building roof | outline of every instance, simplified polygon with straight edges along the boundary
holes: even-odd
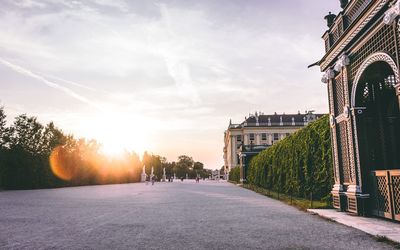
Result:
[[[249,114],[249,117],[245,117],[245,119],[242,123],[238,124],[234,124],[230,123],[229,128],[257,127],[269,127],[292,126],[304,126],[308,124],[308,123],[317,119],[325,114],[315,114],[312,112],[307,112],[303,114],[299,113],[295,114],[278,114],[276,113],[267,115],[262,113],[260,114],[256,112],[255,114]]]

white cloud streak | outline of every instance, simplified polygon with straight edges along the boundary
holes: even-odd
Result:
[[[4,65],[18,73],[28,76],[37,80],[52,88],[59,90],[63,92],[69,96],[91,106],[97,107],[97,105],[89,100],[83,96],[76,93],[70,89],[66,87],[60,85],[52,81],[50,81],[43,77],[33,72],[18,65],[12,63],[0,57],[0,63]]]
[[[111,125],[124,123],[133,137],[125,136],[126,140],[135,141],[133,125],[146,123],[138,133],[145,134],[150,131],[159,135],[153,139],[159,142],[159,146],[148,150],[173,158],[175,153],[189,153],[209,164],[221,161],[222,135],[230,118],[239,123],[249,111],[260,110],[266,112],[295,112],[299,109],[315,109],[319,112],[327,111],[326,89],[318,83],[320,76],[318,69],[307,70],[306,66],[318,59],[323,54],[323,42],[318,38],[326,28],[322,17],[331,6],[338,6],[337,2],[323,3],[319,0],[243,1],[133,0],[4,0],[5,4],[0,13],[0,58],[4,58],[0,62],[12,70],[5,70],[0,84],[7,94],[7,105],[21,105],[28,113],[47,114],[44,119],[50,119],[83,136],[95,128],[110,114],[118,113],[109,120]],[[50,105],[34,96],[27,98],[19,93],[23,81],[11,71],[30,77],[58,90],[60,95],[51,96],[57,98],[64,94],[73,98],[68,106],[58,101]],[[198,155],[205,148],[193,144],[202,140],[210,155]],[[296,8],[287,8],[295,3]]]

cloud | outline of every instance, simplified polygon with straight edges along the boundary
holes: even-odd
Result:
[[[162,17],[161,21],[164,25],[167,32],[166,33],[167,37],[165,38],[166,42],[158,45],[159,52],[164,58],[169,74],[173,78],[176,85],[176,88],[181,94],[183,96],[187,95],[193,104],[200,104],[200,99],[194,85],[194,82],[191,75],[190,69],[187,63],[184,58],[185,53],[187,49],[184,44],[175,33],[171,18],[170,12],[166,4],[159,4],[160,12]]]
[[[319,84],[320,73],[317,68],[309,70],[305,67],[315,61],[323,54],[323,42],[319,39],[326,27],[323,18],[326,10],[337,3],[322,3],[318,0],[251,1],[247,2],[223,0],[219,1],[155,0],[138,1],[108,0],[31,0],[17,1],[9,0],[0,12],[0,51],[1,63],[14,71],[37,80],[67,96],[74,98],[68,107],[63,107],[61,102],[50,110],[35,110],[36,114],[58,121],[77,133],[83,133],[79,127],[83,120],[88,131],[98,124],[90,122],[95,113],[119,113],[113,117],[119,123],[128,117],[133,118],[129,124],[135,124],[137,119],[166,140],[157,147],[158,153],[184,150],[189,145],[187,141],[203,141],[212,149],[213,155],[201,157],[221,161],[222,135],[230,118],[239,123],[249,111],[260,110],[266,112],[295,112],[299,109],[317,109],[320,113],[327,110],[325,86]],[[18,97],[18,89],[6,80],[0,82],[5,85],[15,101],[12,105],[21,107],[47,106],[44,100]],[[198,147],[190,152],[201,151]],[[30,65],[27,70],[21,65]],[[65,110],[75,115],[65,114]]]
[[[19,7],[24,8],[34,8],[36,7],[41,8],[45,8],[46,6],[46,4],[42,2],[40,2],[33,0],[16,0],[12,3]]]
[[[39,75],[34,73],[33,72],[18,65],[12,63],[0,57],[0,63],[19,73],[30,77],[40,81],[41,82],[52,88],[59,90],[63,92],[69,96],[74,98],[86,104],[88,104],[92,106],[96,106],[96,104],[95,104],[83,96],[76,93],[70,89],[66,87],[60,85],[54,82],[50,81]]]

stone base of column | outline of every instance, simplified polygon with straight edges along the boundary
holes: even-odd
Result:
[[[332,203],[333,207],[341,211],[346,211],[347,201],[345,193],[343,191],[343,186],[339,184],[335,184],[331,192],[332,196]]]
[[[145,182],[146,180],[146,174],[142,173],[141,176],[141,182]]]
[[[370,196],[369,194],[364,194],[360,192],[360,188],[358,186],[354,185],[349,185],[349,186],[345,194],[346,195],[347,203],[346,211],[350,212],[358,215],[365,216],[370,214],[369,208]]]

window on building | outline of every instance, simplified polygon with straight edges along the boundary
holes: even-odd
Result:
[[[262,140],[265,140],[263,141],[267,140],[267,134],[266,133],[262,133]]]
[[[250,141],[254,141],[254,137],[255,137],[254,133],[250,133],[249,136]]]
[[[274,138],[275,142],[277,140],[279,140],[279,134],[278,133],[274,133]]]
[[[236,138],[237,142],[241,142],[242,140],[242,136],[241,135],[237,135]]]

